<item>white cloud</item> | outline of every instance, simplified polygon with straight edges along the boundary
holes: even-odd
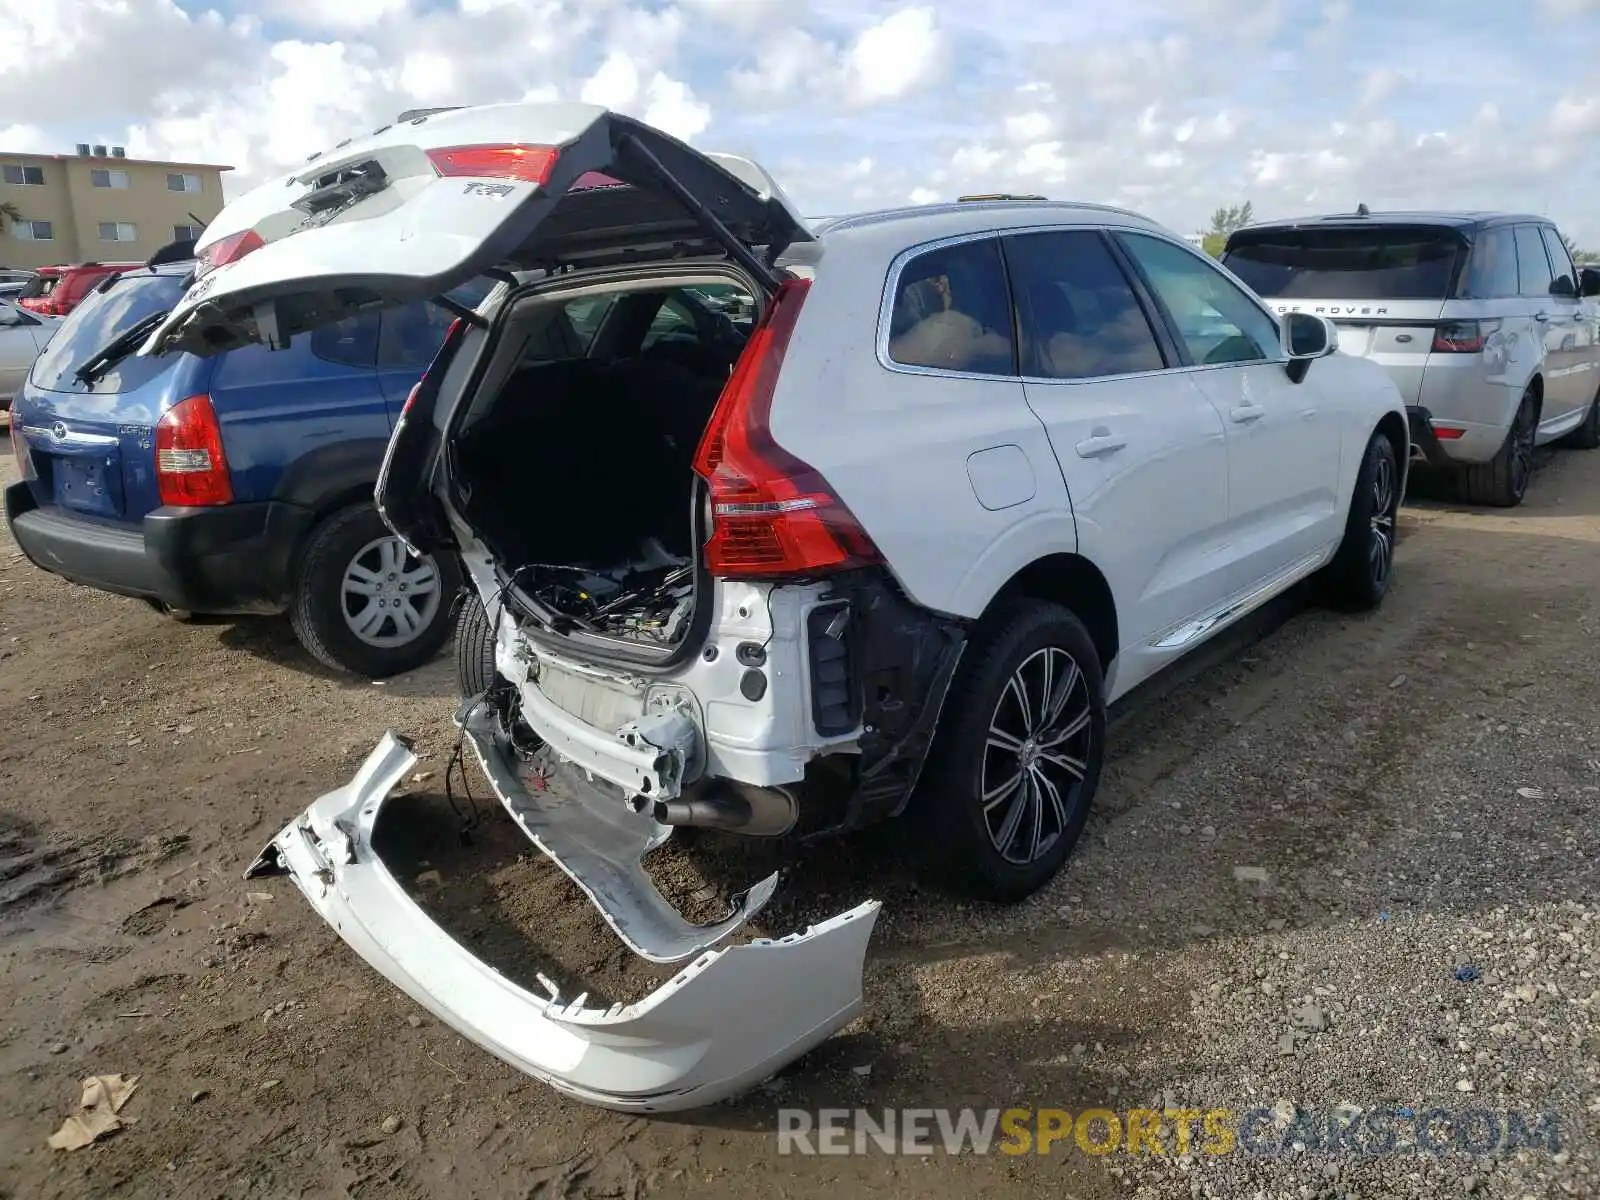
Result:
[[[0,127],[0,148],[15,153],[49,153],[56,152],[56,148],[44,130],[35,125],[25,124],[14,124]]]
[[[266,13],[274,18],[295,23],[308,28],[344,31],[355,31],[369,27],[379,21],[409,12],[409,0],[267,0],[264,8]]]
[[[1600,90],[1587,97],[1563,96],[1554,108],[1551,118],[1551,128],[1557,135],[1567,137],[1582,137],[1600,134]]]
[[[930,80],[939,67],[944,48],[934,9],[927,7],[912,7],[900,10],[858,36],[847,55],[847,69],[853,96],[865,104],[903,96]]]
[[[1600,61],[1600,0],[1543,0],[1525,12],[1472,0],[1457,20],[1339,0],[1069,0],[1043,8],[1032,0],[386,0],[28,0],[8,5],[0,55],[0,150],[68,150],[78,140],[127,144],[131,153],[235,164],[232,192],[419,105],[593,99],[700,143],[765,161],[805,210],[819,213],[1009,189],[1131,205],[1180,230],[1198,227],[1216,206],[1250,200],[1263,217],[1338,208],[1424,205],[1549,211],[1580,244],[1600,245],[1592,146],[1600,132],[1600,95],[1582,65]]]
[[[924,5],[902,8],[847,40],[819,36],[797,26],[777,30],[761,38],[749,62],[733,71],[731,81],[735,91],[748,101],[778,103],[809,97],[826,106],[868,107],[903,98],[935,82],[944,66],[948,47],[935,10]]]

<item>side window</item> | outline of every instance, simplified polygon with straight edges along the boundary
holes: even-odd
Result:
[[[1553,275],[1537,225],[1520,225],[1515,227],[1515,241],[1519,266],[1520,294],[1525,297],[1549,297]]]
[[[1131,285],[1098,231],[1087,230],[1016,235],[1005,240],[1006,254],[1020,321],[1021,373],[1036,378],[1077,379],[1162,370],[1166,364],[1153,331]]]
[[[1164,240],[1143,234],[1118,232],[1118,237],[1148,278],[1152,290],[1167,309],[1194,363],[1208,365],[1270,361],[1280,357],[1281,335],[1278,324],[1243,291],[1202,257]]]
[[[1549,226],[1543,226],[1541,231],[1550,262],[1553,268],[1554,280],[1552,287],[1558,290],[1560,294],[1576,298],[1578,294],[1577,279],[1577,272],[1570,255],[1557,230]]]
[[[311,347],[313,355],[326,361],[354,367],[371,369],[374,365],[379,337],[379,316],[375,313],[363,313],[311,332]]]
[[[1464,298],[1479,299],[1514,297],[1518,294],[1518,273],[1516,247],[1511,227],[1502,226],[1483,231],[1475,239],[1463,288]]]
[[[581,354],[586,354],[605,318],[615,304],[619,293],[611,293],[579,298],[565,305],[564,312],[579,345]]]
[[[892,309],[888,352],[892,361],[904,365],[1000,376],[1015,376],[1011,311],[997,240],[987,239],[934,249],[908,260],[897,279]]]
[[[424,369],[439,351],[454,316],[446,310],[429,302],[419,302],[383,311],[377,350],[377,364],[384,369]]]
[[[677,295],[669,295],[664,300],[648,328],[639,349],[647,349],[665,337],[682,338],[698,338],[698,328],[692,315],[682,300]]]

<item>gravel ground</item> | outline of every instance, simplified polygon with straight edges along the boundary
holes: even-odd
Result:
[[[139,604],[68,586],[31,568],[0,531],[0,1195],[13,1196],[640,1196],[855,1195],[1142,1197],[1592,1197],[1600,1194],[1600,983],[1600,741],[1591,655],[1600,569],[1600,455],[1550,454],[1525,507],[1501,514],[1417,502],[1405,509],[1396,588],[1381,613],[1356,619],[1310,610],[1119,718],[1097,812],[1069,869],[1037,898],[1010,911],[958,902],[918,881],[894,825],[807,856],[761,926],[779,934],[873,894],[886,902],[867,966],[867,1011],[858,1023],[746,1100],[672,1120],[630,1119],[566,1103],[463,1041],[368,971],[282,881],[243,884],[241,870],[285,819],[350,772],[387,726],[416,736],[427,773],[394,808],[392,861],[441,922],[512,976],[554,971],[621,996],[651,980],[495,809],[463,848],[438,785],[449,743],[452,683],[446,663],[380,687],[333,678],[314,668],[279,622],[175,624]],[[1241,1146],[1213,1155],[1197,1130],[1188,1154],[1087,1153],[1067,1137],[1049,1155],[779,1156],[778,1108],[913,1107],[1230,1110]],[[139,1073],[128,1129],[73,1154],[47,1149],[85,1074]],[[658,870],[678,896],[727,895],[770,865],[709,838],[664,852]],[[1557,1142],[1512,1149],[1467,1111],[1557,1118]],[[1350,1145],[1324,1149],[1330,1121]]]

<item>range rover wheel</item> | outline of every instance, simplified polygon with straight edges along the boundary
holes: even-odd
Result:
[[[945,716],[923,776],[940,857],[966,884],[988,899],[1014,903],[1032,894],[1058,873],[1082,833],[1100,773],[1105,733],[1103,683],[1099,658],[1087,630],[1071,612],[1057,604],[1021,600],[995,616],[968,649],[945,709]]]
[[[1514,507],[1522,502],[1532,477],[1537,421],[1537,402],[1531,391],[1524,395],[1503,444],[1493,459],[1486,463],[1470,465],[1463,470],[1460,481],[1463,497],[1468,503],[1499,507]]]
[[[1393,445],[1383,433],[1375,432],[1369,440],[1352,494],[1344,536],[1333,559],[1323,571],[1320,581],[1324,600],[1333,607],[1351,611],[1365,611],[1378,607],[1389,589],[1393,573],[1397,514],[1401,499],[1401,473]]]
[[[372,504],[362,503],[336,511],[312,530],[294,584],[289,617],[304,648],[328,668],[382,679],[420,667],[437,654],[450,634],[451,600],[460,585],[460,571],[454,559],[413,556],[388,529]]]

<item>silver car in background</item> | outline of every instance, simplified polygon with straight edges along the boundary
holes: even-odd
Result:
[[[31,370],[34,360],[51,338],[62,319],[23,310],[7,299],[0,298],[0,412],[8,412],[13,399]]]
[[[1455,476],[1468,502],[1500,506],[1520,504],[1529,483],[1534,447],[1561,440],[1585,450],[1600,447],[1600,305],[1600,271],[1576,267],[1555,224],[1541,216],[1482,212],[1371,213],[1363,204],[1356,213],[1259,223],[1232,233],[1223,254],[1224,264],[1280,312],[1302,311],[1332,318],[1339,330],[1341,352],[1370,358],[1387,368],[1407,402],[1414,459]]]

